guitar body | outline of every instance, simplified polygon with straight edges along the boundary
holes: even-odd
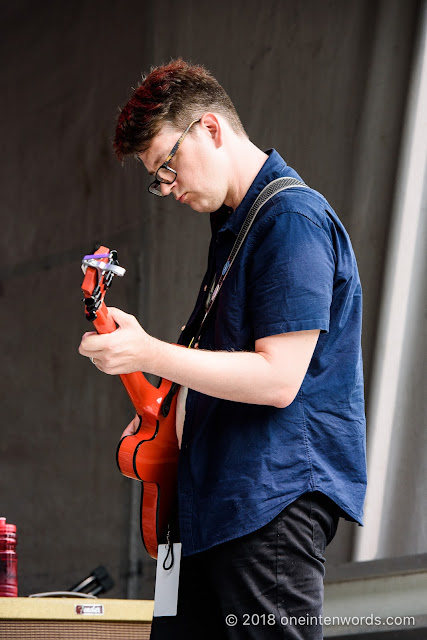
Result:
[[[141,535],[146,550],[153,558],[157,558],[158,543],[165,541],[167,527],[176,492],[177,472],[179,449],[176,433],[176,392],[179,386],[162,378],[158,387],[151,384],[141,372],[119,375],[140,419],[140,425],[134,435],[124,436],[119,443],[116,456],[118,466],[123,475],[141,482]],[[105,291],[111,282],[111,277],[106,286],[99,274],[100,269],[88,265],[82,287],[85,298],[88,319],[92,321],[97,332],[101,334],[110,333],[116,330],[116,326],[104,302]],[[101,246],[93,256],[110,254],[110,249]],[[96,314],[93,310],[94,296],[96,300]]]
[[[123,475],[141,481],[141,533],[144,545],[147,551],[153,558],[157,558],[157,548],[159,543],[166,541],[166,529],[176,493],[176,480],[179,450],[177,441],[175,420],[176,410],[176,395],[174,395],[169,412],[166,417],[155,415],[151,410],[137,411],[140,418],[140,426],[134,435],[124,436],[119,443],[117,450],[117,464]],[[153,404],[157,409],[170,390],[172,383],[163,379],[159,389],[152,385],[145,397],[151,396]]]

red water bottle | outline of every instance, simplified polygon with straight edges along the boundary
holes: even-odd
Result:
[[[17,564],[16,544],[17,540],[16,533],[16,526],[11,524],[6,524],[6,518],[0,517],[0,597],[18,597]]]

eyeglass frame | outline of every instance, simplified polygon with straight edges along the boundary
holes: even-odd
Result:
[[[168,155],[164,163],[158,167],[156,171],[154,180],[148,185],[148,191],[152,194],[163,198],[163,194],[160,192],[159,187],[161,183],[166,184],[172,184],[176,181],[177,177],[177,172],[167,165],[174,156],[178,150],[185,137],[190,130],[193,125],[201,121],[201,117],[200,119],[193,120],[181,135],[177,141]],[[171,172],[174,176],[173,180],[166,180],[158,177],[158,172],[162,169],[166,169]]]

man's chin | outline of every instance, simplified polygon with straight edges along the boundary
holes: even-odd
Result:
[[[196,212],[203,213],[211,213],[220,208],[222,204],[220,196],[218,198],[218,194],[207,194],[190,191],[188,192],[184,192],[177,200],[177,202],[187,205]]]
[[[211,199],[210,201],[206,200],[200,200],[195,198],[191,197],[186,198],[185,204],[187,204],[193,210],[200,213],[211,213],[215,211],[221,207],[221,204],[217,205]]]
[[[202,203],[195,200],[190,199],[185,202],[193,211],[201,213],[208,213],[212,212],[212,207],[211,207],[206,203]]]

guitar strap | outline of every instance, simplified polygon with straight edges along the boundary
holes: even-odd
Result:
[[[228,258],[224,266],[220,277],[217,284],[213,279],[206,303],[204,316],[197,332],[190,342],[188,349],[197,343],[200,338],[201,332],[206,319],[230,269],[251,227],[260,209],[275,195],[279,192],[290,188],[301,187],[307,187],[305,183],[297,179],[289,177],[281,177],[270,182],[259,194],[252,205],[244,221]]]

